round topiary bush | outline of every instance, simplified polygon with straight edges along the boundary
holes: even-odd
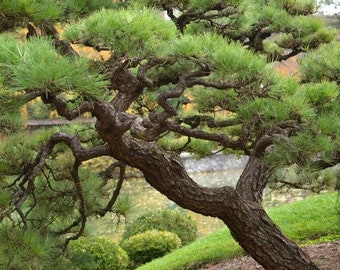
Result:
[[[185,245],[191,242],[197,238],[197,226],[195,221],[189,216],[181,212],[173,210],[159,210],[161,211],[152,212],[142,215],[138,217],[131,223],[126,226],[123,236],[122,241],[129,238],[134,235],[150,230],[167,231],[174,233],[181,239],[182,245]]]
[[[175,234],[170,232],[164,231],[151,230],[141,233],[137,234],[129,238],[121,244],[124,250],[125,249],[128,254],[131,261],[133,262],[133,266],[137,266],[145,263],[162,256],[180,247],[181,245],[181,241],[179,237]]]
[[[76,268],[76,269],[97,270],[119,270],[126,269],[129,264],[129,259],[127,253],[116,243],[104,238],[98,237],[82,237],[75,241],[71,241],[67,249],[67,256]]]

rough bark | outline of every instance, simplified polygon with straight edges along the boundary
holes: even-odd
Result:
[[[229,228],[232,235],[242,248],[267,270],[300,270],[304,269],[306,270],[319,269],[311,260],[308,255],[304,252],[292,241],[286,237],[267,215],[260,204],[254,204],[238,199],[233,202],[233,209],[237,208],[234,213],[226,214],[226,216],[221,218]]]
[[[143,88],[137,81],[133,81],[130,72],[120,72],[123,86],[128,80],[130,85],[117,87],[119,91],[110,104],[99,102],[94,102],[92,112],[97,119],[96,128],[98,132],[110,148],[110,154],[119,161],[141,170],[149,184],[182,207],[204,215],[220,218],[229,228],[233,236],[239,243],[241,247],[266,269],[284,269],[295,270],[318,269],[308,256],[293,242],[283,235],[279,228],[274,224],[266,214],[261,205],[262,193],[267,181],[267,169],[262,163],[260,158],[272,141],[271,136],[264,136],[258,139],[250,157],[249,162],[239,180],[236,189],[228,186],[220,188],[208,188],[200,186],[191,179],[179,159],[172,154],[162,150],[155,142],[137,139],[131,136],[134,126],[139,118],[124,112],[139,94]],[[150,123],[151,127],[144,126],[145,130],[154,128],[154,137],[163,132],[164,126],[169,129],[169,123],[166,118]],[[230,145],[230,140],[218,140],[224,145]],[[165,111],[163,116],[173,115]],[[242,146],[238,140],[235,146]],[[71,113],[66,110],[65,114]]]
[[[192,180],[187,173],[180,160],[159,148],[155,143],[150,143],[136,140],[125,134],[121,140],[113,139],[109,141],[114,157],[128,164],[141,170],[144,174],[145,178],[149,184],[173,201],[185,208],[204,215],[220,218],[229,228],[232,234],[241,247],[266,269],[271,270],[285,269],[296,270],[318,269],[316,265],[312,262],[308,255],[301,250],[295,243],[287,238],[281,231],[270,219],[265,212],[260,203],[244,199],[233,187],[211,188],[202,187]],[[261,165],[258,160],[254,161],[250,160],[243,177],[248,177],[252,171],[260,171],[256,167]]]
[[[267,135],[263,135],[257,142],[249,158],[249,160],[236,185],[236,190],[244,200],[251,201],[255,203],[261,204],[262,202],[263,190],[265,189],[269,175],[269,168],[261,161],[261,157],[262,157],[266,149],[272,142],[273,138]]]

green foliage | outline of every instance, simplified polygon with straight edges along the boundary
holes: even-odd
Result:
[[[52,134],[53,130],[40,130],[31,134],[15,134],[9,137],[5,140],[0,142],[0,175],[19,175],[21,171],[26,164],[30,162],[34,159],[36,154],[39,149]],[[24,160],[21,159],[24,157]]]
[[[227,79],[242,80],[250,80],[255,78],[259,73],[263,72],[265,65],[265,60],[255,55],[251,52],[246,50],[245,51],[239,43],[230,43],[229,46],[224,46],[214,51],[213,57],[216,67],[218,71],[217,74],[219,78]],[[230,74],[227,77],[226,74]]]
[[[132,260],[135,266],[148,262],[156,258],[158,258],[180,247],[181,245],[181,240],[176,234],[165,231],[150,230],[134,235],[129,238],[122,243],[122,247],[126,250],[129,256],[130,260]]]
[[[11,79],[11,85],[14,91],[23,91],[30,92],[43,89],[47,92],[53,92],[57,94],[62,92],[71,93],[86,94],[101,99],[105,92],[107,84],[102,75],[89,71],[89,63],[86,59],[78,58],[71,58],[58,55],[50,40],[39,38],[35,38],[28,42],[17,48],[20,56],[16,63],[10,66],[12,78]],[[14,54],[10,50],[9,54]]]
[[[175,151],[182,148],[185,144],[187,142],[186,138],[180,137],[177,135],[173,133],[169,133],[158,140],[158,143],[164,148],[173,151]]]
[[[264,40],[263,44],[265,52],[269,54],[270,55],[275,58],[275,57],[278,53],[279,55],[283,53],[284,53],[284,48],[282,48],[273,40]]]
[[[21,230],[18,228],[14,228],[3,223],[0,228],[0,236],[2,240],[0,243],[0,269],[22,269],[23,265],[27,270],[40,270],[52,268],[55,269],[65,269],[67,266],[58,253],[58,250],[54,249],[59,240],[44,235],[39,231],[30,229],[25,231]]]
[[[238,113],[240,118],[248,122],[252,122],[257,123],[258,127],[274,126],[283,123],[287,123],[291,121],[296,121],[299,123],[310,123],[310,129],[317,120],[319,116],[323,115],[323,120],[326,116],[326,113],[331,112],[337,114],[339,91],[338,87],[335,83],[327,82],[299,85],[297,81],[293,79],[279,79],[271,90],[270,94],[271,98],[257,98],[244,104],[240,104]]]
[[[2,0],[0,3],[0,10],[6,14],[10,15],[14,15],[23,17],[36,23],[40,23],[45,20],[55,20],[59,17],[63,10],[62,9],[59,1],[49,0]]]
[[[303,94],[311,105],[315,108],[315,111],[319,114],[325,114],[330,112],[335,113],[340,113],[337,109],[338,102],[340,97],[340,93],[338,85],[334,82],[327,82],[325,81],[320,83],[315,83],[305,84],[301,90],[301,95]]]
[[[104,48],[106,47],[115,52],[119,56],[140,57],[153,52],[160,44],[168,42],[176,36],[175,28],[173,24],[162,19],[155,11],[144,8],[142,9],[103,10],[97,12],[76,24],[73,24],[66,28],[62,36],[71,41],[79,43],[87,43]]]
[[[136,3],[142,6],[155,7],[161,9],[162,7],[162,5],[167,4],[167,6],[172,7],[178,7],[179,9],[183,9],[187,8],[190,1],[188,0],[181,1],[179,0],[173,0],[169,1],[165,0],[140,0],[136,1],[134,0],[133,3]]]
[[[339,108],[338,113],[334,112],[333,112],[329,114],[323,114],[318,118],[317,123],[317,128],[319,131],[327,136],[333,136],[339,132],[340,128],[340,120],[339,113],[340,109]],[[333,143],[337,148],[339,145],[339,141],[335,140],[334,139]]]
[[[29,211],[29,217],[37,222],[35,226],[48,231],[56,231],[61,230],[67,226],[72,218],[77,218],[79,206],[79,199],[75,191],[75,186],[72,175],[73,165],[74,159],[70,152],[65,149],[65,146],[61,145],[56,147],[48,161],[46,161],[45,167],[46,173],[40,173],[36,178],[34,196],[28,196],[27,200],[23,203],[23,207]],[[39,150],[55,130],[40,130],[33,133],[24,135],[20,134],[11,136],[5,141],[0,144],[0,180],[1,178],[0,186],[5,186],[10,184],[16,179],[20,172],[32,164]],[[107,197],[102,195],[102,182],[98,175],[89,168],[80,167],[79,171],[79,176],[84,194],[84,199],[86,208],[89,215],[102,207],[101,202]],[[0,196],[5,198],[8,194],[4,192]],[[4,205],[1,210],[10,209]],[[49,172],[53,169],[53,177]],[[34,135],[34,140],[30,137]],[[39,200],[39,204],[35,203]]]
[[[90,214],[101,208],[101,204],[102,200],[101,200],[97,197],[101,197],[102,181],[102,179],[89,168],[84,167],[86,168],[81,168],[79,171],[79,178],[80,178],[82,182],[82,186],[84,194],[86,194],[85,200],[87,212]]]
[[[275,100],[268,98],[258,98],[253,101],[243,104],[239,107],[239,113],[240,117],[246,121],[252,122],[253,121],[260,125],[258,125],[257,128],[274,126],[278,124],[283,123],[287,121],[294,120],[299,122],[306,121],[316,116],[312,108],[310,108],[306,102],[305,98],[297,96],[283,98],[283,100]]]
[[[87,0],[14,0],[2,0],[0,3],[0,9],[4,15],[1,21],[3,28],[0,25],[0,32],[15,28],[16,27],[21,27],[29,21],[38,24],[42,24],[47,21],[49,22],[54,21],[60,21],[74,19],[84,16],[94,11],[99,10],[102,8],[112,8],[118,5],[110,0],[99,0],[95,1]]]
[[[6,65],[11,64],[13,64],[19,61],[21,56],[19,48],[20,46],[20,42],[18,45],[18,40],[16,39],[14,35],[8,34],[4,34],[0,35],[0,49],[1,47],[0,54],[0,62],[2,67],[1,72],[0,70],[1,74],[6,74],[9,70],[6,66]]]
[[[287,77],[277,76],[277,75],[272,78],[274,82],[270,90],[269,96],[276,100],[281,98],[285,96],[291,96],[295,94],[296,94],[296,92],[300,90],[300,85],[298,81],[295,78],[291,77]]]
[[[64,16],[69,20],[70,18],[75,19],[95,11],[100,9],[103,8],[112,8],[115,6],[114,1],[110,0],[98,0],[94,1],[88,0],[70,0],[66,1],[62,0],[56,0],[63,6],[65,14]],[[67,14],[70,17],[66,17]]]
[[[113,207],[113,212],[118,216],[118,220],[120,217],[124,217],[126,218],[132,211],[133,207],[133,203],[131,199],[130,198],[128,193],[124,193],[120,194],[115,203]]]
[[[339,208],[338,195],[335,193],[322,194],[324,195],[313,196],[302,201],[284,205],[278,208],[274,208],[269,211],[269,214],[273,219],[283,230],[283,231],[293,239],[301,243],[311,240],[321,239],[325,236],[333,237],[337,236],[338,240],[340,235],[339,214]]]
[[[239,104],[237,94],[235,90],[231,89],[223,91],[212,88],[207,88],[195,87],[192,94],[195,99],[197,110],[201,112],[214,112],[223,109],[227,111],[235,111]]]
[[[207,0],[190,0],[189,3],[188,7],[189,9],[191,8],[195,10],[202,11],[204,11],[208,9],[208,7],[213,6],[221,2],[222,1],[216,0],[211,1]],[[235,2],[239,2],[241,1],[237,1],[233,0],[235,1],[230,1],[227,3],[234,4]]]
[[[275,146],[265,158],[268,165],[277,169],[273,179],[274,183],[279,182],[288,182],[294,185],[302,186],[306,188],[310,188],[317,192],[329,186],[335,186],[338,172],[336,168],[323,171],[322,172],[315,161],[320,158],[326,162],[333,164],[340,144],[339,137],[340,124],[339,119],[340,115],[339,98],[340,94],[338,86],[335,82],[325,82],[305,84],[296,91],[290,99],[300,100],[303,101],[299,113],[306,111],[310,111],[310,117],[307,113],[304,117],[300,114],[300,120],[304,124],[300,131],[291,136],[289,140],[285,137],[277,138]],[[288,168],[296,173],[288,174],[285,170],[281,171],[281,167]],[[277,112],[278,106],[271,108],[267,105],[273,112]],[[262,112],[262,108],[258,107],[254,110],[258,113]],[[290,108],[285,105],[284,109]],[[289,118],[285,119],[286,124]],[[281,99],[285,102],[285,97]]]
[[[122,270],[127,268],[129,261],[128,255],[126,253],[118,244],[107,239],[98,237],[82,237],[75,241],[71,241],[67,249],[67,257],[73,264],[76,269],[97,270]]]
[[[150,230],[167,231],[174,233],[180,238],[183,245],[185,245],[193,241],[197,236],[197,228],[195,222],[188,216],[180,212],[172,210],[159,210],[161,211],[152,212],[142,215],[136,218],[133,222],[128,224],[123,235],[123,241],[129,238],[134,235]]]
[[[297,15],[306,14],[310,14],[314,13],[317,7],[317,4],[315,0],[288,0],[284,1],[279,1],[277,2],[281,2],[283,7],[286,8],[289,14]]]
[[[198,139],[191,139],[190,143],[188,147],[188,151],[191,152],[195,153],[198,157],[203,157],[212,153],[213,150],[216,149],[216,144],[215,144],[212,142],[207,141]]]
[[[340,75],[340,46],[339,42],[333,42],[331,43],[322,45],[319,49],[309,52],[307,56],[301,58],[300,63],[302,78],[303,81],[314,82],[321,82],[327,80],[336,81],[338,84],[340,80],[339,73]]]
[[[3,113],[0,116],[0,126],[1,132],[5,134],[9,134],[20,131],[23,126],[23,120],[20,114],[20,107],[24,105],[26,102],[25,98],[24,98],[19,95],[15,95],[10,91],[2,85],[2,80],[6,80],[1,76],[2,75],[0,70],[0,111]]]
[[[301,41],[306,49],[313,48],[317,48],[321,44],[330,42],[334,39],[336,32],[334,29],[330,29],[325,27],[325,22],[314,17],[310,16],[306,17],[302,16],[298,16],[293,18],[292,22],[297,28],[301,37]]]
[[[277,4],[272,1],[268,1],[268,3],[262,3],[265,1],[250,1],[243,1],[241,5],[241,9],[244,13],[241,20],[242,20],[241,30],[246,32],[251,30],[259,25],[268,25],[269,28],[273,30],[279,30],[282,26],[290,24],[290,16],[282,7],[278,7]]]
[[[15,113],[9,114],[11,113],[6,113],[0,116],[0,129],[2,134],[0,134],[1,135],[6,134],[8,135],[21,131],[23,127],[23,121],[19,113]]]
[[[64,92],[71,94],[92,96],[96,98],[102,99],[106,91],[107,82],[104,80],[104,76],[94,72],[90,71],[89,60],[78,58],[71,58],[58,55],[50,40],[42,38],[35,38],[27,43],[17,43],[14,38],[10,38],[5,42],[0,44],[0,66],[4,67],[0,73],[2,80],[9,85],[8,89],[1,89],[0,95],[0,99],[9,99],[0,105],[6,105],[6,112],[12,108],[17,109],[27,101],[18,94],[23,92],[30,93],[39,90],[43,90],[47,92],[53,92],[57,94]]]
[[[239,43],[230,41],[227,46],[224,38],[214,33],[207,33],[203,35],[185,35],[178,39],[174,39],[172,45],[165,44],[160,52],[161,56],[169,56],[179,58],[184,58],[185,61],[201,62],[207,64],[211,64],[214,71],[212,78],[223,81],[226,80],[245,81],[255,77],[255,76],[264,71],[265,63],[264,59],[257,56],[251,52],[244,49]]]
[[[266,161],[272,166],[294,169],[308,181],[326,186],[340,176],[337,170],[307,174],[307,169],[315,169],[313,162],[320,157],[329,163],[338,154],[340,145],[339,64],[339,45],[335,42],[316,50],[320,43],[332,41],[335,31],[326,28],[324,23],[313,17],[305,16],[313,11],[315,3],[308,0],[212,1],[202,0],[168,1],[160,0],[124,1],[124,6],[109,0],[2,0],[0,4],[0,33],[17,29],[18,33],[0,34],[0,128],[9,134],[19,129],[21,123],[18,119],[20,107],[25,103],[39,98],[49,106],[45,110],[54,109],[68,119],[84,114],[98,118],[95,128],[82,130],[79,126],[65,129],[79,138],[86,151],[73,152],[64,144],[57,144],[49,153],[45,142],[56,143],[49,138],[59,128],[11,136],[0,142],[0,214],[4,244],[0,244],[0,263],[11,268],[46,269],[46,258],[57,258],[60,254],[60,247],[66,236],[73,235],[82,229],[86,218],[97,214],[107,202],[107,184],[93,170],[80,167],[76,176],[75,166],[114,143],[126,143],[130,140],[142,146],[163,136],[161,143],[171,150],[185,149],[204,156],[219,146],[217,142],[203,142],[201,134],[220,133],[239,141],[233,151],[248,151],[263,134],[275,135],[276,140]],[[191,220],[168,211],[141,216],[126,231],[124,238],[153,229],[175,233],[185,245],[196,237],[197,228]],[[296,53],[316,49],[302,60],[302,80],[279,79],[268,66],[267,62],[288,52]],[[185,129],[176,130],[174,123],[187,113],[181,102],[186,98],[195,104],[193,114],[227,120],[231,112],[240,122],[229,128],[212,128],[203,122],[198,126],[182,123],[183,127],[196,129],[189,138]],[[76,243],[74,248],[79,256],[73,259],[83,267],[102,268],[112,252],[104,255],[107,243],[94,248],[94,254],[81,251],[98,241],[90,239],[84,248]],[[66,46],[79,47],[71,42],[90,46],[103,56],[100,61],[88,59],[81,53],[76,56],[65,53]],[[132,205],[123,196],[110,211],[125,216]],[[166,7],[173,9],[182,22],[167,20],[154,8]],[[143,126],[146,130],[137,140],[133,138],[139,112],[144,117]],[[33,27],[39,37],[25,36],[28,25]],[[113,156],[126,161],[115,149],[123,149],[118,146],[110,148]],[[64,260],[59,267],[66,269],[78,266]],[[178,113],[170,112],[159,101],[168,102]],[[175,146],[169,147],[172,137],[176,139]],[[155,137],[146,138],[149,130]],[[59,35],[55,31],[66,30]],[[221,142],[228,150],[227,142]],[[101,145],[95,149],[86,148]],[[128,259],[123,259],[125,267]]]
[[[334,29],[326,28],[324,22],[312,16],[316,9],[317,4],[315,0],[298,1],[294,0],[280,1],[272,0],[274,1],[249,1],[243,1],[242,8],[244,13],[240,20],[242,22],[241,26],[242,31],[247,32],[252,31],[258,27],[265,26],[278,34],[281,31],[292,35],[296,41],[300,42],[305,49],[315,48],[323,43],[327,43],[333,40],[335,35]],[[278,51],[280,49],[276,46],[280,44],[275,42],[276,37],[272,40],[266,40],[265,44],[269,50],[268,52]],[[293,40],[290,40],[290,44],[292,44]]]
[[[283,166],[283,164],[287,165],[291,165],[296,164],[303,166],[313,162],[317,156],[322,156],[331,153],[337,149],[338,145],[331,144],[331,137],[323,134],[319,134],[313,135],[308,132],[301,132],[299,133],[288,141],[283,139],[278,141],[272,151],[267,158],[269,163],[271,163],[273,167],[280,165]],[[280,160],[279,156],[282,151],[286,151],[282,155]]]

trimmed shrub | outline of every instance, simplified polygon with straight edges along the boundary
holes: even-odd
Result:
[[[182,245],[186,245],[191,242],[197,238],[197,226],[195,221],[189,216],[185,214],[178,211],[172,210],[159,210],[161,211],[151,212],[138,217],[131,223],[127,225],[123,235],[122,241],[126,240],[132,236],[149,230],[168,231],[176,234],[181,239]]]
[[[154,259],[162,256],[180,247],[181,245],[181,241],[179,237],[175,234],[170,232],[164,231],[152,230],[137,234],[131,237],[122,243],[122,247],[125,249],[134,265],[133,266],[135,267],[139,265],[150,261]]]
[[[99,237],[82,237],[75,241],[71,241],[67,249],[67,255],[68,259],[72,262],[76,269],[97,270],[119,270],[126,269],[129,264],[129,259],[126,252],[116,243],[107,239]]]

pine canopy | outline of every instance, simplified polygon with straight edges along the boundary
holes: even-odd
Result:
[[[340,171],[336,165],[340,162],[340,46],[336,38],[336,31],[312,14],[318,9],[313,0],[226,1],[214,0],[159,1],[147,0],[131,1],[91,0],[1,0],[0,5],[0,124],[3,138],[0,144],[0,235],[6,245],[0,244],[0,266],[9,265],[11,269],[19,269],[23,263],[30,269],[43,269],[49,263],[64,269],[72,264],[60,255],[70,241],[84,234],[86,220],[92,216],[102,216],[109,212],[119,212],[114,206],[123,177],[115,182],[116,190],[112,192],[112,184],[105,175],[108,171],[99,172],[91,167],[90,160],[108,155],[113,163],[109,167],[119,170],[123,176],[127,164],[145,172],[140,160],[134,163],[132,156],[123,156],[124,147],[135,148],[137,161],[139,148],[148,149],[150,155],[157,149],[175,156],[187,151],[199,157],[221,152],[261,157],[264,164],[270,168],[269,182],[272,187],[290,187],[308,189],[318,192],[329,187],[339,187]],[[65,126],[39,130],[28,134],[21,112],[26,103],[39,102],[45,104],[45,109],[64,119],[71,120],[85,117],[93,119],[93,124]],[[291,57],[298,59],[299,71],[295,77],[282,76],[277,66]],[[281,172],[295,172],[289,179]],[[35,258],[25,263],[26,257]],[[91,47],[93,54],[87,53]],[[50,256],[56,259],[51,263]]]

